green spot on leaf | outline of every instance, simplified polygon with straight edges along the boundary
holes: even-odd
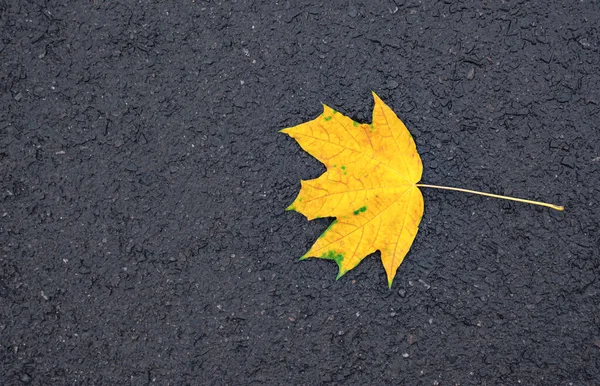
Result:
[[[372,133],[374,131],[374,127],[373,124],[369,124],[369,128]]]
[[[353,125],[354,127],[358,127],[360,124],[358,122],[354,121],[353,120]]]
[[[332,260],[336,261],[337,264],[340,265],[344,258],[344,255],[341,253],[339,253],[334,250],[330,250],[327,252],[323,253],[320,257],[324,259]]]
[[[357,215],[366,211],[367,207],[365,206],[362,207],[358,209],[353,212],[354,215]]]
[[[337,114],[339,112],[335,110],[331,110],[333,111],[333,114]]]
[[[327,116],[329,117],[324,117],[324,120],[327,121],[331,120],[332,118],[332,116]]]

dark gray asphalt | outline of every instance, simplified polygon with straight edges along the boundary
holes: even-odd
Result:
[[[146,385],[222,384],[593,385],[600,379],[600,4],[596,1],[466,1],[462,2],[374,1],[191,1],[170,2],[106,1],[0,0],[0,385]],[[378,255],[369,258],[336,282],[336,264],[328,261],[297,261],[332,219],[307,222],[303,216],[282,210],[297,196],[300,179],[316,178],[325,168],[277,130],[315,118],[324,102],[359,121],[370,122],[373,89],[399,114],[414,136],[425,166],[422,182],[483,190],[566,205],[563,212],[458,193],[425,190],[425,212],[417,238],[389,291]]]

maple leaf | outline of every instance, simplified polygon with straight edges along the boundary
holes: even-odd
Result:
[[[294,210],[305,215],[308,220],[324,217],[336,218],[309,250],[301,259],[310,257],[334,260],[339,268],[338,279],[347,272],[355,267],[368,255],[379,250],[390,288],[398,268],[404,259],[414,240],[424,211],[424,202],[419,187],[454,190],[546,206],[558,210],[563,207],[545,203],[457,188],[420,184],[423,166],[412,136],[399,118],[374,92],[375,103],[371,125],[358,123],[324,104],[323,114],[311,121],[281,131],[295,139],[303,149],[323,163],[328,170],[318,178],[301,182],[301,189],[297,197],[287,210]]]

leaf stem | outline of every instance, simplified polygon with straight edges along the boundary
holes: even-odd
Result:
[[[525,203],[543,206],[559,211],[563,211],[565,207],[561,206],[555,205],[542,202],[512,197],[499,195],[477,191],[459,188],[442,186],[423,184],[416,184],[417,187],[427,188],[431,188],[447,190],[457,191],[491,197],[515,201]]]

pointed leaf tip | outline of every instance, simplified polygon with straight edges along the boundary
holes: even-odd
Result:
[[[292,127],[286,127],[288,128],[284,128],[278,131],[278,133],[286,134],[287,135],[291,137],[292,136],[291,134],[291,130],[294,128]]]
[[[342,270],[342,269],[340,266],[338,273],[336,277],[336,280],[338,280],[348,272],[347,270]]]

